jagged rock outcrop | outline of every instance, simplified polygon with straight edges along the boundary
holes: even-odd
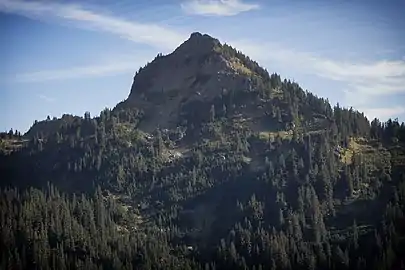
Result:
[[[196,33],[191,34],[190,38],[183,43],[173,52],[167,56],[158,55],[153,61],[137,72],[128,99],[117,105],[117,108],[135,107],[144,111],[146,119],[140,123],[140,128],[149,132],[158,127],[172,127],[176,125],[179,118],[180,108],[187,103],[195,99],[209,100],[229,89],[247,88],[249,83],[245,76],[251,72],[238,58],[229,58],[222,53],[223,45],[216,39],[206,34]]]

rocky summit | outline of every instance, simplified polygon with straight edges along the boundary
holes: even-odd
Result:
[[[228,89],[234,89],[249,88],[248,78],[253,72],[250,68],[244,65],[243,59],[238,58],[237,51],[232,55],[226,53],[226,49],[231,50],[230,46],[224,46],[216,39],[206,34],[196,33],[191,33],[190,37],[173,52],[166,56],[158,55],[153,61],[137,72],[128,99],[117,106],[118,108],[135,106],[145,112],[146,118],[141,123],[140,128],[149,132],[158,127],[174,127],[179,121],[182,108],[191,102],[200,101],[209,102]]]

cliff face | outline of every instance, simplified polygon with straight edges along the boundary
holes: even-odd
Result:
[[[140,124],[140,128],[148,132],[153,130],[158,127],[173,127],[178,121],[181,107],[191,101],[198,99],[208,101],[212,99],[228,89],[237,89],[242,87],[246,87],[246,75],[249,71],[237,58],[230,59],[222,53],[222,45],[218,40],[207,35],[203,35],[199,33],[193,33],[190,37],[173,52],[165,56],[158,55],[153,61],[139,71],[136,75],[128,98],[116,107],[121,108],[135,107],[141,109],[145,112],[145,120]]]

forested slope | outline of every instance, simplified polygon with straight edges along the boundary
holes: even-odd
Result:
[[[65,116],[61,119],[49,119],[35,123],[27,134],[2,134],[0,164],[1,179],[0,220],[1,228],[0,247],[2,268],[21,269],[338,269],[400,269],[404,266],[405,154],[405,126],[397,121],[380,122],[376,119],[370,123],[363,114],[354,110],[330,105],[328,101],[303,90],[297,83],[281,79],[278,74],[270,74],[240,52],[206,35],[195,34],[168,57],[160,55],[136,74],[129,98],[112,110],[106,108],[96,118],[87,113],[82,117]],[[195,73],[187,76],[168,79],[165,67],[183,69],[185,64]],[[159,118],[158,110],[164,111],[168,118]]]

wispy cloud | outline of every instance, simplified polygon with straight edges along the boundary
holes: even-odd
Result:
[[[42,95],[42,94],[38,96],[40,99],[45,101],[46,102],[51,103],[55,101],[55,99],[51,97],[44,95]]]
[[[71,23],[78,27],[99,31],[107,32],[135,42],[149,45],[161,49],[173,49],[183,40],[188,36],[178,32],[156,24],[147,24],[128,20],[114,16],[103,14],[90,10],[78,5],[57,3],[48,1],[32,1],[10,0],[0,0],[0,11],[11,13],[18,14],[35,19],[42,20],[58,21],[62,20],[62,23]]]
[[[257,4],[249,3],[245,3],[241,0],[189,0],[180,4],[183,11],[189,14],[192,14],[208,16],[233,16],[243,12],[259,9],[260,6]]]
[[[244,41],[237,41],[232,43],[239,49],[256,59],[262,64],[273,63],[293,69],[301,73],[313,75],[346,84],[345,94],[346,102],[354,106],[361,105],[373,99],[377,99],[383,96],[401,93],[405,93],[405,60],[401,60],[391,61],[385,60],[370,62],[346,62],[323,58],[312,53],[301,52],[281,47],[275,44],[262,44]]]
[[[146,61],[127,61],[120,62],[112,62],[102,63],[95,65],[81,66],[56,70],[48,70],[38,71],[20,74],[17,74],[13,79],[14,82],[24,83],[43,82],[56,80],[73,79],[87,77],[110,76],[123,73],[134,73],[137,66],[141,66],[141,65],[146,63]]]
[[[359,108],[360,111],[363,111],[366,116],[370,119],[378,118],[379,119],[384,119],[395,118],[399,116],[400,115],[405,113],[405,108],[400,106],[394,106],[394,107],[374,108]]]

